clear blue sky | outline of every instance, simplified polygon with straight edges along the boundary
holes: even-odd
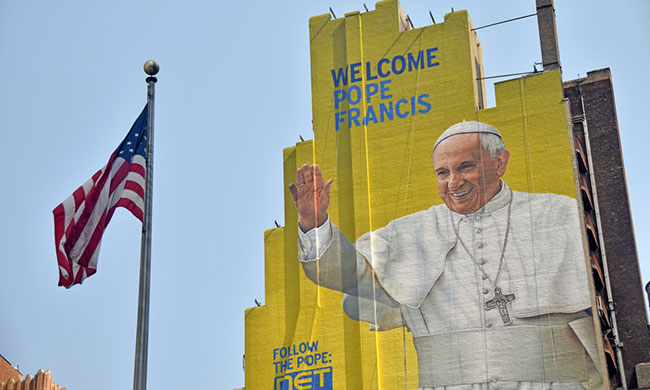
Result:
[[[157,86],[152,278],[148,385],[152,389],[233,389],[243,386],[244,309],[264,300],[263,260],[263,231],[283,221],[282,148],[312,137],[308,18],[333,8],[337,16],[364,8],[362,2],[339,1],[140,1],[115,0],[111,2],[0,0],[0,133],[2,137],[0,203],[3,207],[0,229],[0,353],[26,375],[50,368],[55,381],[71,390],[130,388],[132,383],[138,284],[140,223],[123,208],[117,211],[104,237],[97,274],[68,291],[58,286],[51,210],[105,163],[145,104],[144,61],[152,57],[162,65]],[[647,112],[647,79],[650,2],[639,0],[616,4],[601,0],[556,0],[559,42],[565,79],[573,79],[595,69],[611,67],[638,249],[645,284],[650,278],[650,209],[645,204],[648,190],[647,146],[650,140]],[[531,18],[480,31],[486,76],[527,71],[541,59],[535,18]],[[401,3],[417,28],[431,23],[429,9],[439,23],[450,9],[468,9],[475,27],[535,12],[535,0],[487,1],[438,0],[434,2],[405,0]]]

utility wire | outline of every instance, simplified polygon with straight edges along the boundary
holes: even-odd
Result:
[[[532,13],[534,14],[531,14],[514,18],[498,22],[478,27],[472,29],[471,31],[479,30],[480,29],[490,27],[501,24],[509,22],[526,18],[537,15],[537,13]]]
[[[531,71],[529,72],[524,72],[507,74],[492,76],[485,77],[481,78],[477,78],[476,80],[483,80],[490,79],[507,77],[512,76],[522,75],[526,75],[538,73],[542,73],[540,72]]]

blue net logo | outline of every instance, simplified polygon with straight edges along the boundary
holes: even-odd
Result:
[[[286,374],[275,378],[274,390],[332,390],[332,367],[319,368],[321,369],[308,370]]]

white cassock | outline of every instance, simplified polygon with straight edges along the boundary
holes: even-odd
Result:
[[[486,390],[491,389],[567,389],[600,388],[602,384],[592,318],[588,311],[591,306],[576,200],[556,194],[538,194],[515,192],[503,183],[501,191],[482,208],[469,216],[452,212],[443,204],[394,220],[384,227],[365,234],[354,244],[350,243],[336,226],[328,220],[325,224],[306,233],[300,232],[298,254],[306,275],[317,284],[343,292],[343,308],[349,317],[371,323],[371,329],[384,330],[405,326],[411,331],[417,352],[420,389]],[[494,304],[486,306],[495,296],[495,282],[507,299],[500,309]],[[500,261],[509,218],[511,224],[503,261]]]

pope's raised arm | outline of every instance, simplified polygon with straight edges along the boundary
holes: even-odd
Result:
[[[330,194],[330,190],[332,183],[332,178],[326,182],[323,181],[322,173],[319,166],[314,164],[310,166],[305,164],[296,171],[296,184],[292,183],[288,186],[299,216],[299,225],[302,231],[306,232],[318,226],[320,226],[327,220],[327,211],[329,204]]]
[[[349,241],[333,222],[328,220],[328,211],[332,179],[324,181],[320,167],[314,164],[310,166],[305,164],[296,171],[296,183],[289,184],[289,189],[299,216],[298,256],[306,276],[318,285],[344,293],[343,308],[347,315],[354,320],[361,320],[374,324],[375,329],[388,329],[403,325],[398,303],[389,298],[376,279],[369,259],[370,253],[360,253],[354,244]],[[360,241],[367,242],[372,233],[367,233]],[[373,254],[380,258],[386,256],[381,250]]]

